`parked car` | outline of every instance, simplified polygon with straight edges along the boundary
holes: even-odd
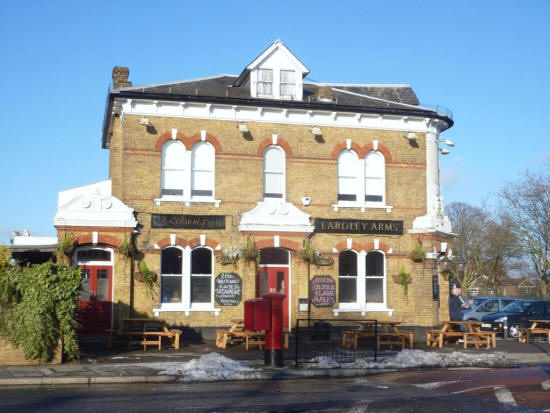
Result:
[[[477,300],[481,299],[480,303],[476,305],[476,302],[474,298],[474,303],[470,310],[466,309],[463,313],[463,320],[468,321],[480,321],[483,316],[491,313],[498,312],[502,311],[504,307],[513,302],[518,300],[518,298],[508,297],[476,297]]]
[[[536,319],[550,320],[550,301],[536,300],[517,300],[504,308],[501,312],[489,314],[482,317],[482,329],[490,329],[503,335],[505,323],[508,329],[508,335],[512,337],[518,337],[518,333],[519,329],[529,327],[531,323],[529,320]]]

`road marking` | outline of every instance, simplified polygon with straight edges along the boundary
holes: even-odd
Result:
[[[500,403],[516,406],[517,406],[517,404],[512,394],[509,390],[508,388],[501,386],[503,387],[495,387],[494,389],[495,395]]]
[[[437,388],[443,386],[447,384],[457,383],[461,381],[457,380],[452,380],[450,381],[444,381],[432,382],[426,383],[414,384],[415,387],[419,387],[425,389],[432,389]]]
[[[487,385],[489,386],[483,386],[457,391],[451,392],[454,394],[458,394],[467,392],[472,391],[488,388],[493,388],[496,386],[492,385]]]

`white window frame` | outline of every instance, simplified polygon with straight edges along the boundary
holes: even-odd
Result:
[[[477,288],[470,288],[469,292],[470,296],[478,296],[479,293],[479,289]]]
[[[212,201],[214,197],[215,183],[215,150],[212,144],[206,141],[204,142],[197,142],[193,147],[191,151],[191,172],[190,197],[191,201]],[[193,194],[196,181],[196,173],[206,173],[210,174],[211,184],[211,188],[209,188],[212,194],[208,195],[197,195]],[[198,149],[202,146],[208,146],[212,152],[213,161],[211,160],[212,165],[212,169],[207,169],[204,167],[202,162],[197,165],[195,161],[195,156]]]
[[[257,96],[260,97],[269,97],[273,98],[275,95],[275,91],[274,70],[269,68],[260,68],[257,72]],[[268,85],[270,84],[271,86],[271,94],[261,93],[260,89],[260,85]],[[262,80],[262,73],[271,73],[271,81]]]
[[[167,246],[162,249],[175,248],[182,250],[182,288],[181,295],[182,299],[181,303],[162,303],[162,297],[159,297],[159,308],[153,309],[153,312],[157,315],[161,312],[183,312],[188,316],[190,312],[195,312],[199,311],[208,312],[213,312],[217,317],[221,311],[221,308],[216,308],[214,302],[214,281],[215,267],[214,250],[210,247],[201,245],[194,248],[187,246],[183,248],[177,245],[172,246]],[[211,266],[212,270],[211,279],[211,295],[209,303],[191,303],[191,256],[193,249],[204,248],[210,250],[212,262]],[[160,274],[160,283],[163,276],[171,276]],[[162,261],[159,268],[162,268]]]
[[[333,310],[334,313],[337,317],[339,312],[361,312],[361,315],[365,315],[368,311],[384,311],[393,313],[393,309],[387,308],[387,259],[384,251],[380,250],[361,251],[359,252],[352,250],[352,251],[356,252],[358,262],[357,263],[357,282],[356,286],[357,290],[357,303],[338,303],[338,308]],[[379,303],[366,303],[366,278],[383,278],[383,301]],[[383,258],[383,276],[367,277],[366,272],[366,257],[369,252],[378,252],[382,254]]]
[[[365,156],[364,177],[364,183],[365,191],[364,198],[365,206],[370,207],[376,207],[385,206],[385,201],[386,197],[385,194],[386,190],[385,179],[385,159],[383,155],[380,151],[375,151],[373,150],[368,152]],[[383,190],[381,194],[375,194],[382,196],[382,200],[378,201],[366,201],[367,191],[367,179],[375,179],[381,181]],[[368,159],[370,157],[368,156],[380,158],[382,165],[382,169],[379,173],[375,175],[367,176]]]
[[[198,142],[189,150],[185,149],[184,155],[182,160],[184,173],[183,191],[183,195],[163,195],[162,191],[164,168],[164,155],[166,145],[174,141],[167,141],[162,148],[161,163],[161,197],[154,200],[157,206],[164,202],[183,202],[187,207],[192,203],[212,203],[217,207],[219,207],[222,201],[215,199],[215,187],[216,173],[215,169],[216,159],[216,154],[214,146],[209,141],[202,141]],[[214,159],[212,173],[212,196],[197,196],[192,194],[193,180],[193,154],[199,144],[201,145],[206,143],[212,147]]]
[[[279,95],[281,99],[286,99],[291,100],[295,98],[296,94],[296,71],[294,70],[281,69],[279,73]],[[294,78],[292,82],[283,82],[283,73],[288,73],[292,73]],[[292,86],[292,91],[290,95],[288,94],[283,94],[283,86]]]
[[[359,167],[362,161],[354,150],[350,149],[344,149],[339,153],[338,158],[338,164],[337,168],[338,172],[338,196],[340,196],[341,179],[351,180],[354,179],[355,181],[354,188],[355,186],[356,190],[354,194],[345,194],[348,195],[355,195],[356,199],[354,200],[338,200],[338,206],[345,206],[354,207],[360,204],[360,200],[365,198],[362,194],[362,186],[364,190],[364,185],[359,184],[361,181],[358,172],[359,170],[354,171],[351,175],[340,174],[341,164],[346,161],[341,160],[345,154],[351,154],[355,157],[355,161]]]
[[[263,186],[262,190],[263,198],[264,202],[286,202],[286,154],[282,147],[278,145],[270,145],[264,150],[263,159]],[[282,197],[266,197],[265,194],[270,192],[265,191],[268,189],[266,183],[268,175],[282,175],[283,187]],[[276,171],[270,171],[266,170],[266,156],[268,152],[273,150],[281,151],[282,158],[283,168],[282,172]]]
[[[341,208],[359,208],[363,213],[367,209],[385,209],[388,213],[392,211],[393,206],[386,205],[386,191],[387,193],[385,174],[386,165],[384,155],[379,151],[374,151],[369,151],[369,153],[377,152],[377,156],[381,156],[384,162],[384,170],[382,175],[376,177],[383,180],[383,199],[381,202],[365,201],[366,178],[367,180],[366,171],[366,164],[367,158],[359,158],[357,164],[357,169],[353,176],[357,177],[358,182],[356,196],[356,201],[337,200],[336,204],[332,205],[334,211],[337,211]],[[346,151],[356,152],[351,149],[343,149],[338,156],[338,162],[339,162],[341,154]],[[338,182],[340,177],[338,174]]]

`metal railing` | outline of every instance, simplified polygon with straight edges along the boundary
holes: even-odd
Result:
[[[326,357],[338,363],[352,363],[358,359],[369,358],[376,362],[377,358],[376,338],[377,332],[377,321],[364,319],[358,320],[311,319],[298,319],[296,324],[295,335],[295,364],[298,368],[301,364],[316,363],[320,363],[322,357]],[[373,322],[375,326],[374,331],[374,336],[370,337],[359,336],[357,348],[350,346],[344,346],[343,339],[343,333],[347,331],[358,331],[360,322]]]

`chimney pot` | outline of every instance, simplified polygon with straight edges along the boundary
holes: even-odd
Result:
[[[315,99],[316,101],[325,102],[332,102],[333,98],[332,87],[328,86],[320,86],[315,89]]]
[[[128,82],[129,71],[129,67],[115,66],[112,72],[113,88],[115,89],[132,86],[132,82]]]

